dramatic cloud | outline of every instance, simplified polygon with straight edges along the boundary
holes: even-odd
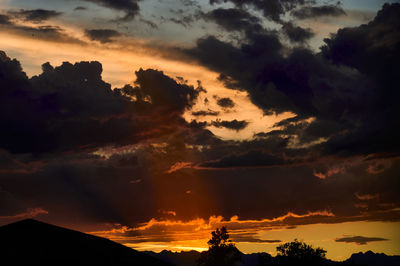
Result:
[[[20,63],[0,52],[0,216],[15,219],[29,213],[40,215],[49,222],[80,229],[105,230],[102,234],[124,243],[167,242],[181,237],[185,240],[201,239],[205,244],[211,230],[224,225],[228,226],[233,240],[245,243],[278,243],[281,237],[261,237],[260,230],[285,229],[301,225],[369,221],[399,222],[400,216],[399,177],[400,163],[398,70],[399,54],[399,4],[385,5],[374,20],[365,25],[343,28],[328,37],[319,51],[313,46],[314,41],[321,41],[318,28],[312,23],[302,29],[294,14],[303,10],[311,18],[322,14],[311,1],[220,0],[211,3],[224,5],[198,8],[193,1],[176,2],[183,10],[168,11],[168,15],[180,13],[175,18],[193,26],[189,36],[169,34],[171,30],[186,30],[168,22],[170,18],[156,14],[150,19],[157,22],[159,30],[152,30],[151,21],[137,14],[139,1],[91,1],[117,11],[132,25],[98,18],[94,27],[90,8],[84,12],[73,12],[76,2],[69,10],[77,17],[84,13],[89,16],[90,23],[82,23],[83,31],[75,32],[63,16],[63,27],[38,25],[11,17],[7,12],[0,16],[0,29],[10,35],[23,35],[24,39],[35,38],[51,42],[66,42],[79,52],[82,46],[75,45],[67,33],[97,41],[94,56],[106,55],[107,68],[118,72],[111,63],[122,62],[138,64],[151,53],[136,59],[130,53],[138,47],[129,44],[134,39],[143,44],[158,45],[158,33],[180,47],[171,48],[168,41],[163,43],[172,53],[159,52],[149,64],[169,72],[152,69],[138,69],[131,79],[132,83],[114,88],[103,79],[103,66],[98,61],[73,63],[65,62],[56,66],[46,62],[33,78],[25,74]],[[127,58],[109,59],[110,52],[117,47],[125,50]],[[346,236],[337,242],[369,243],[365,238]],[[22,54],[16,56],[23,62],[33,63]],[[149,22],[143,31],[133,27]],[[222,32],[208,30],[215,23]],[[201,82],[194,86],[189,84],[203,78],[204,89]],[[163,61],[171,55],[175,61]],[[9,54],[17,54],[18,50],[10,50]]]
[[[116,10],[125,12],[125,16],[121,19],[125,21],[129,21],[133,19],[139,12],[139,7],[138,2],[142,1],[140,0],[83,0],[89,2],[90,2],[109,8]]]
[[[139,70],[136,74],[137,78],[135,87],[128,85],[121,89],[111,90],[111,86],[101,79],[102,65],[97,62],[83,62],[72,64],[65,62],[60,66],[55,68],[47,63],[42,66],[43,73],[30,79],[23,72],[18,61],[9,59],[3,52],[0,58],[1,109],[0,117],[6,130],[2,130],[1,134],[0,146],[14,153],[27,152],[38,153],[52,151],[72,150],[78,147],[91,148],[109,144],[115,144],[134,143],[142,139],[165,133],[173,129],[173,123],[182,123],[179,116],[185,109],[191,107],[199,92],[191,86],[179,84],[159,71],[153,70]],[[156,114],[166,114],[153,119],[147,119]]]
[[[29,21],[35,23],[40,23],[47,20],[61,15],[63,13],[52,10],[38,9],[30,10],[26,10],[20,9],[22,10],[14,11],[9,11],[8,13],[14,17],[23,19],[25,21]]]
[[[114,228],[108,231],[103,231],[91,232],[97,235],[117,240],[121,242],[128,243],[155,242],[169,242],[175,239],[179,234],[179,240],[202,239],[206,239],[212,230],[218,227],[226,226],[230,229],[229,233],[231,237],[235,242],[260,243],[277,243],[281,242],[280,240],[262,239],[257,237],[258,228],[264,228],[264,230],[279,229],[283,227],[288,221],[298,224],[307,223],[311,221],[306,219],[314,219],[318,217],[330,217],[334,215],[326,211],[320,211],[318,212],[310,212],[300,215],[292,213],[288,213],[285,215],[271,219],[253,220],[241,220],[238,216],[234,216],[229,219],[225,219],[221,216],[212,216],[207,219],[201,219],[199,218],[187,221],[164,219],[153,219],[136,227],[126,227],[126,226]]]
[[[400,130],[395,118],[399,112],[398,106],[394,101],[399,95],[395,86],[397,78],[395,71],[399,59],[397,31],[399,4],[393,4],[384,6],[373,21],[368,24],[353,28],[343,28],[330,38],[325,40],[326,44],[317,55],[306,48],[296,48],[289,51],[285,50],[278,37],[274,32],[264,32],[250,36],[244,44],[238,46],[211,36],[199,39],[195,47],[184,51],[209,68],[220,73],[220,78],[229,88],[247,91],[251,100],[267,114],[289,111],[296,114],[299,119],[313,118],[313,122],[306,124],[285,124],[280,134],[292,132],[292,139],[288,145],[299,147],[315,146],[321,153],[349,155],[388,152],[399,153],[400,145],[397,136]]]
[[[388,241],[389,239],[382,238],[376,237],[372,237],[354,236],[351,236],[347,237],[336,238],[335,241],[335,242],[354,243],[358,245],[365,245],[369,243],[369,242],[384,241]]]
[[[119,31],[109,29],[94,29],[90,30],[85,30],[85,34],[92,40],[98,41],[102,43],[105,43],[112,42],[114,38],[121,36],[121,33],[117,32]]]

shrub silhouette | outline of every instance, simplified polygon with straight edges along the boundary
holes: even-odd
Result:
[[[212,232],[212,238],[208,242],[209,247],[208,251],[205,251],[200,254],[200,258],[198,260],[198,266],[233,266],[241,261],[241,254],[234,244],[230,239],[229,241],[229,235],[225,226],[220,229],[216,228],[218,229]]]

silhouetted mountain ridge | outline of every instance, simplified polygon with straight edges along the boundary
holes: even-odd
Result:
[[[361,252],[350,255],[352,256],[347,260],[345,261],[349,262],[353,262],[357,265],[378,266],[396,266],[400,265],[400,256],[389,256],[383,253],[375,253],[371,251],[368,251],[364,253]]]
[[[201,253],[193,250],[189,251],[172,252],[172,251],[164,250],[158,253],[151,251],[146,251],[144,252],[159,259],[170,263],[175,264],[178,266],[197,266],[197,261]],[[267,253],[262,253],[256,253],[246,254],[242,253],[242,265],[245,266],[254,266],[252,265],[259,266],[259,259],[261,255],[265,258],[272,258],[272,256]]]
[[[326,260],[324,266],[396,266],[400,265],[400,256],[389,256],[385,254],[381,253],[375,253],[371,251],[367,251],[366,253],[359,252],[359,253],[352,254],[350,258],[342,262],[339,262],[330,260]],[[172,251],[164,250],[159,253],[154,252],[150,251],[144,251],[148,254],[158,258],[161,260],[174,264],[178,266],[197,266],[197,260],[200,256],[200,252],[194,251],[186,251],[174,252]],[[246,254],[242,253],[242,266],[260,266],[260,255],[262,257],[261,261],[268,262],[268,261],[273,262],[273,258],[270,254],[266,253],[256,253]],[[269,265],[268,263],[261,265]]]
[[[130,265],[147,266],[196,266],[200,253],[196,251],[187,251],[175,252],[164,250],[159,253],[150,251],[140,252],[107,239],[30,219],[20,221],[0,227],[0,265],[17,265],[44,266],[57,265],[64,266],[83,265],[87,266],[96,265],[103,266],[107,265],[114,266]],[[365,253],[353,253],[350,258],[342,262],[326,260],[325,266],[395,266],[400,265],[400,256],[389,256],[382,253],[375,253],[370,250]],[[242,266],[252,266],[267,265],[275,259],[267,253],[242,254]]]
[[[124,265],[157,266],[168,266],[170,264],[148,255],[107,239],[64,228],[30,219],[27,219],[0,227],[0,265],[24,265],[51,266],[58,265],[62,266],[85,265],[107,265],[120,266]]]

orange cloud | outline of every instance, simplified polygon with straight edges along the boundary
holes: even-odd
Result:
[[[370,194],[364,194],[364,195],[357,193],[355,193],[355,196],[360,200],[371,200],[379,197],[379,195],[377,194],[372,195]]]
[[[193,164],[194,163],[188,162],[178,162],[174,164],[173,164],[168,171],[165,172],[169,174],[175,172],[181,169],[188,168],[192,168]]]
[[[207,219],[199,218],[187,221],[167,219],[153,219],[136,227],[129,228],[125,226],[115,225],[119,227],[106,231],[102,231],[90,232],[93,234],[104,237],[126,244],[135,244],[135,247],[140,244],[147,245],[150,243],[164,243],[192,241],[202,239],[204,244],[209,236],[210,232],[216,228],[226,226],[233,240],[237,242],[250,242],[270,244],[280,242],[280,240],[259,239],[258,235],[261,231],[285,228],[291,219],[298,220],[307,218],[328,217],[334,217],[333,213],[327,210],[309,212],[302,214],[288,213],[282,216],[270,219],[250,220],[240,220],[238,216],[232,216],[229,220],[225,220],[223,216],[212,216]]]
[[[324,173],[321,172],[317,172],[314,168],[313,175],[321,179],[324,179],[331,176],[335,174],[337,174],[345,170],[345,167],[341,166],[339,167],[333,167],[329,169]]]

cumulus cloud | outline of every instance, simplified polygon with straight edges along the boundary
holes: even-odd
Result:
[[[395,71],[399,55],[397,47],[398,40],[396,26],[399,22],[397,18],[399,4],[387,4],[369,24],[358,27],[341,29],[325,41],[320,53],[315,53],[305,48],[295,48],[287,51],[275,32],[266,31],[251,35],[237,45],[212,35],[198,40],[196,46],[184,52],[209,68],[220,73],[219,79],[229,88],[248,92],[251,100],[267,114],[287,112],[293,112],[301,119],[314,118],[308,125],[282,125],[281,134],[287,136],[289,130],[295,133],[296,147],[305,147],[311,143],[323,154],[339,154],[347,156],[359,154],[367,155],[374,153],[391,152],[398,153],[400,145],[396,136],[400,129],[394,122],[399,106],[392,100],[398,98],[398,91],[395,87],[397,77]]]
[[[175,80],[156,70],[139,70],[136,74],[137,78],[135,87],[128,86],[123,89],[112,90],[110,85],[101,79],[102,65],[98,62],[82,62],[73,64],[65,62],[60,66],[54,67],[47,63],[43,65],[43,73],[30,79],[24,73],[18,61],[9,59],[3,52],[0,62],[1,77],[0,79],[2,100],[0,116],[7,129],[2,131],[1,136],[0,146],[12,152],[30,152],[37,153],[51,151],[71,150],[77,147],[84,147],[91,148],[109,144],[122,144],[129,141],[134,143],[141,139],[157,135],[172,129],[168,124],[172,126],[171,122],[181,123],[179,116],[187,108],[191,107],[198,94],[197,90],[191,86],[178,84]],[[152,114],[169,110],[168,117],[160,116],[156,119],[151,119]],[[133,102],[129,96],[137,96]]]

